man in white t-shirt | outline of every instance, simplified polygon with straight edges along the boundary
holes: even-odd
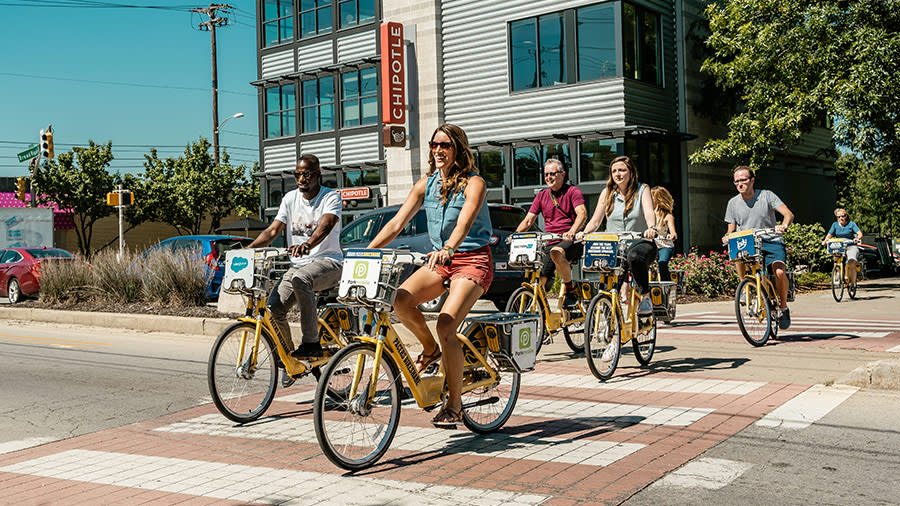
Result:
[[[343,258],[339,240],[342,202],[339,192],[321,185],[321,171],[318,158],[310,154],[304,154],[298,162],[295,171],[298,188],[284,195],[278,213],[270,226],[265,229],[248,247],[264,247],[269,245],[288,228],[287,243],[292,265],[269,295],[268,306],[276,325],[289,342],[293,343],[286,317],[287,313],[295,304],[299,306],[301,321],[301,344],[290,354],[299,359],[322,356],[323,352],[319,339],[316,300],[315,292],[329,289],[338,285],[341,275]],[[289,384],[294,381],[285,376],[284,383]]]

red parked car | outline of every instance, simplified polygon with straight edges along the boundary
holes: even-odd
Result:
[[[16,247],[0,249],[0,296],[7,297],[12,304],[19,302],[23,297],[35,295],[39,290],[39,285],[41,262],[47,259],[65,259],[70,260],[75,258],[70,252],[55,248],[39,248],[35,247],[21,248]]]

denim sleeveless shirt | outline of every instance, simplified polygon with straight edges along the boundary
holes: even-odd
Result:
[[[437,169],[427,180],[423,206],[426,212],[429,237],[435,250],[441,249],[452,234],[458,220],[460,212],[465,202],[465,196],[463,191],[452,194],[444,204],[440,203],[441,175]],[[464,241],[455,250],[459,252],[471,251],[480,248],[489,244],[492,228],[490,217],[486,200],[484,201]]]
[[[614,233],[629,231],[638,232],[642,232],[646,230],[648,226],[643,213],[641,202],[641,198],[646,185],[640,183],[633,207],[627,215],[624,214],[625,204],[625,199],[617,190],[614,194],[614,206],[612,212],[607,218],[606,232]]]

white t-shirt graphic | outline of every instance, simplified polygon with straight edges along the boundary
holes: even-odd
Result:
[[[329,258],[340,264],[343,259],[339,238],[341,228],[340,221],[342,206],[342,201],[339,193],[327,187],[320,187],[319,193],[311,200],[305,199],[300,191],[296,189],[289,192],[284,196],[275,219],[285,224],[288,231],[288,246],[305,243],[317,227],[321,218],[325,214],[332,214],[338,217],[338,222],[322,242],[313,248],[308,255],[300,257],[291,257],[292,264],[297,266],[306,264],[317,258]]]

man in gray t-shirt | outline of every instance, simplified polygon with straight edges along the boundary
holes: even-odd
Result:
[[[786,254],[781,234],[785,231],[793,220],[794,215],[778,196],[768,190],[754,190],[755,177],[748,166],[738,166],[734,171],[734,183],[739,194],[728,201],[725,217],[728,226],[726,235],[722,237],[723,244],[728,244],[727,236],[736,231],[765,228],[775,228],[777,234],[763,237],[762,246],[765,266],[770,267],[775,275],[775,283],[780,305],[779,326],[782,330],[790,327],[790,315],[787,303],[788,280],[786,273]],[[738,276],[743,277],[746,268],[741,261],[737,265]],[[776,223],[776,212],[782,215],[783,219],[780,225]]]

